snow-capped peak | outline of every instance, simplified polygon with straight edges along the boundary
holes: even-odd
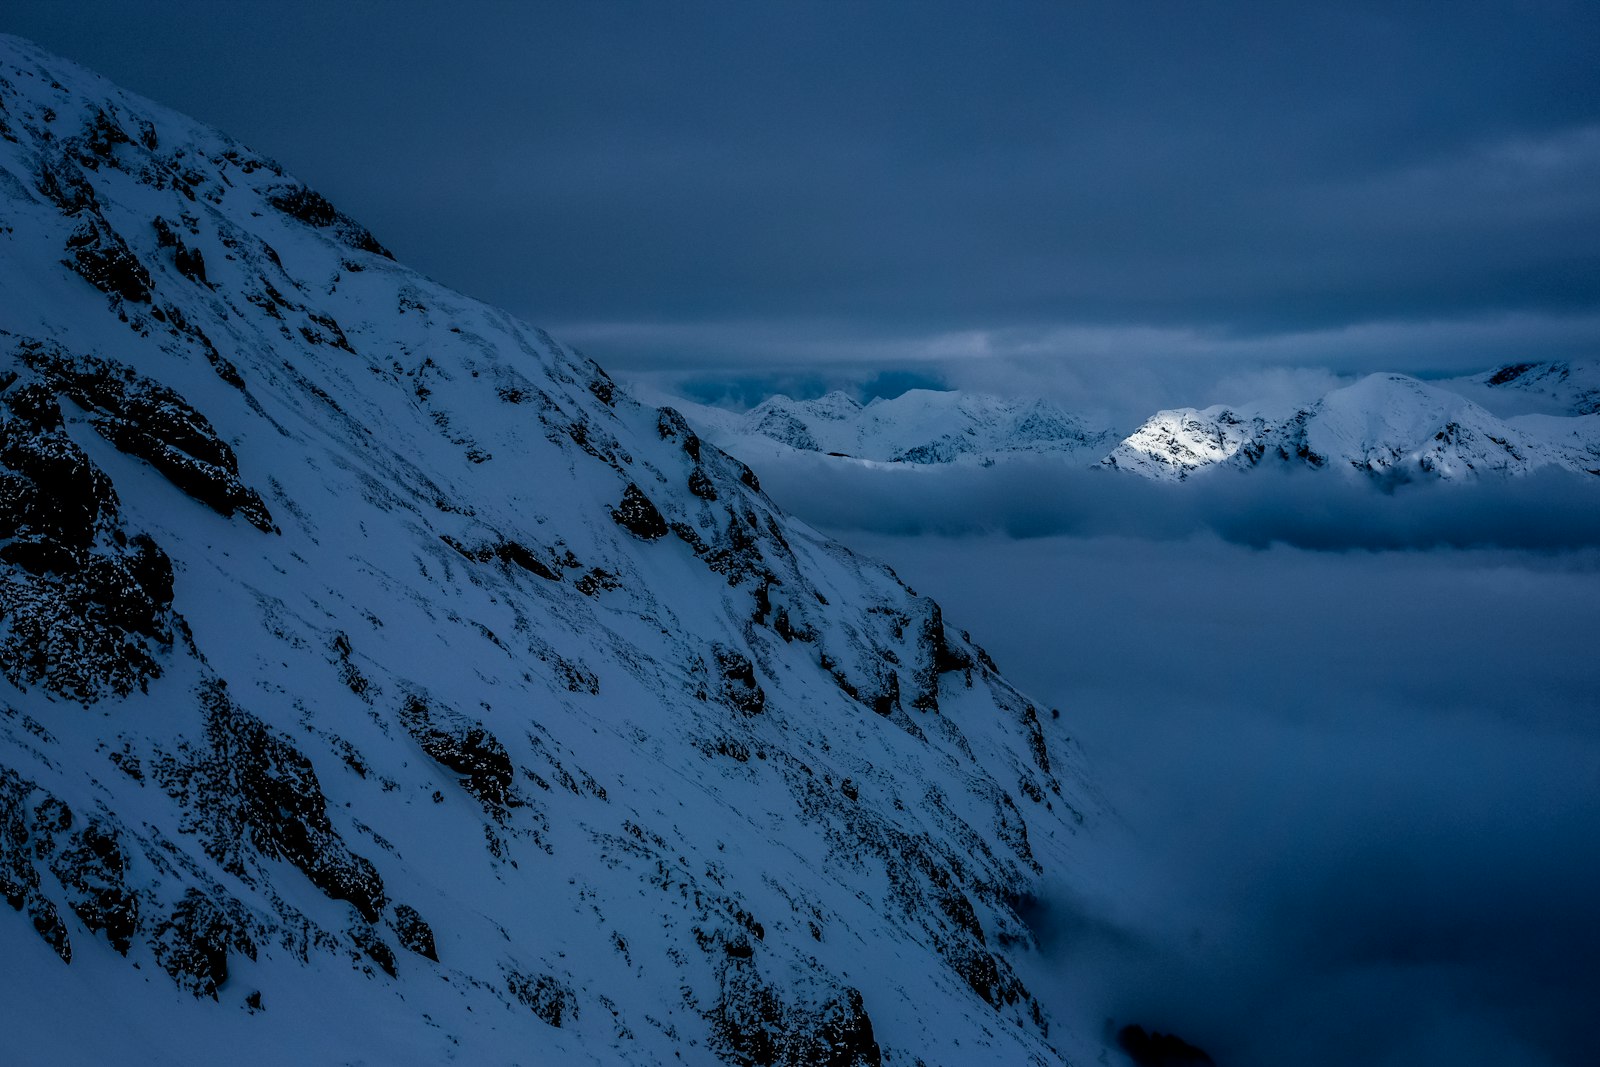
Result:
[[[953,391],[914,389],[892,398],[876,397],[864,406],[838,390],[815,400],[796,401],[780,394],[769,398],[742,415],[688,405],[685,413],[717,442],[735,453],[755,456],[772,452],[774,441],[784,449],[824,453],[865,460],[922,464],[992,462],[999,457],[1022,454],[1053,454],[1079,458],[1096,457],[1116,439],[1109,431],[1097,429],[1046,399],[1012,399]]]
[[[1591,474],[1600,467],[1600,417],[1565,418],[1531,415],[1500,419],[1454,389],[1400,374],[1377,373],[1334,390],[1286,418],[1272,418],[1246,408],[1177,409],[1158,413],[1120,443],[1102,462],[1108,467],[1166,480],[1182,480],[1202,470],[1280,465],[1354,473],[1385,483],[1423,479],[1456,480],[1488,476],[1518,476],[1546,466]]]

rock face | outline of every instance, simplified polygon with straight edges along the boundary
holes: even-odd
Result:
[[[0,38],[0,568],[0,895],[0,942],[27,975],[7,994],[8,1056],[210,1062],[246,1050],[271,1060],[798,1064],[1053,1063],[1099,1050],[1046,1018],[1017,973],[1032,938],[1017,911],[1049,864],[1068,877],[1095,825],[1071,745],[925,597],[775,509],[750,468],[700,440],[680,414],[639,404],[592,363],[548,336],[399,266],[369,232],[266,158],[14,38]],[[144,1023],[80,1025],[86,988],[139,1007]]]

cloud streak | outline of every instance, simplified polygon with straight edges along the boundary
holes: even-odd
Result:
[[[1551,551],[1600,546],[1600,479],[1551,471],[1504,481],[1405,485],[1386,495],[1366,483],[1327,472],[1218,471],[1175,486],[1099,469],[1081,470],[1056,460],[1026,457],[1003,461],[993,467],[870,465],[802,454],[756,464],[766,490],[787,510],[821,527],[900,535],[1002,533],[1010,537],[1123,536],[1175,541],[1203,534],[1252,548],[1278,544],[1326,551],[1496,547]]]

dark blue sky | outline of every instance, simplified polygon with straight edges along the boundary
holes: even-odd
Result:
[[[12,7],[0,24],[268,152],[374,229],[409,264],[571,337],[612,369],[785,372],[924,370],[1003,380],[1162,356],[1194,361],[1422,370],[1600,350],[1600,7],[1590,2],[1336,4],[1307,11],[1279,3],[686,4],[131,3],[123,0]]]

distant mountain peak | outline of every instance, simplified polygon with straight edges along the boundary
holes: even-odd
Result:
[[[788,449],[867,460],[921,464],[990,463],[1002,456],[1052,454],[1078,456],[1100,453],[1116,439],[1110,431],[1095,428],[1050,401],[1036,398],[1010,399],[952,391],[916,389],[891,398],[880,397],[863,406],[838,390],[815,400],[796,401],[781,395],[769,398],[742,415],[692,406],[689,414],[729,450],[759,455],[775,442]]]
[[[1600,468],[1600,419],[1526,415],[1500,419],[1453,387],[1388,372],[1371,374],[1328,393],[1284,419],[1221,406],[1204,409],[1178,409],[1158,413],[1129,435],[1102,461],[1105,466],[1160,480],[1180,481],[1212,469],[1246,470],[1273,466],[1340,471],[1388,485],[1401,481],[1520,476],[1545,467],[1589,474]],[[1501,386],[1524,379],[1533,367],[1502,377]]]

